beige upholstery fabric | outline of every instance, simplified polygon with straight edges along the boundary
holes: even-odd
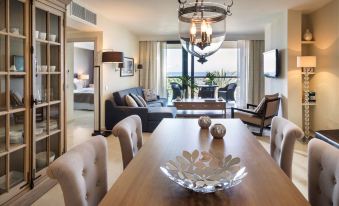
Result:
[[[247,123],[250,123],[256,125],[261,125],[261,123],[262,119],[259,117],[255,115],[248,113],[239,111],[235,111],[234,114],[234,118],[238,118]],[[272,119],[266,119],[264,123],[264,127],[269,126],[271,122]]]
[[[75,147],[57,159],[48,167],[47,174],[51,179],[57,179],[62,189],[66,206],[82,205],[89,206],[94,206],[98,204],[107,192],[107,143],[105,138],[97,135],[90,140]]]
[[[132,96],[127,95],[125,97],[126,104],[130,107],[139,107],[135,100],[131,97]]]
[[[132,115],[124,119],[117,124],[113,129],[113,135],[119,138],[120,146],[121,146],[122,156],[124,169],[126,168],[129,163],[137,153],[138,151],[141,147],[143,143],[142,129],[142,125],[140,117],[136,115]]]
[[[297,126],[293,123],[283,118],[279,117],[274,117],[272,121],[271,137],[270,142],[270,153],[272,157],[277,163],[281,169],[285,172],[288,177],[292,178],[292,166],[294,146],[296,139],[304,137],[303,131]]]
[[[309,142],[308,151],[308,183],[309,201],[312,206],[339,206],[339,149],[335,148],[334,146],[330,145],[323,141],[318,139],[313,139]]]
[[[259,113],[257,114],[262,114],[264,112],[265,106],[266,101],[269,100],[277,99],[279,97],[279,93],[275,93],[277,94],[269,95],[265,95],[265,96],[261,101],[257,107],[255,108],[254,112]],[[270,116],[272,116],[272,115],[268,115]],[[265,113],[267,114],[267,112]],[[265,115],[267,116],[269,116],[267,115]],[[279,107],[279,104],[278,105]]]

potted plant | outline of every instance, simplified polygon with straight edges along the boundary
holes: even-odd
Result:
[[[211,72],[207,72],[206,76],[205,77],[205,83],[208,85],[215,85],[216,74]]]
[[[183,76],[178,78],[181,80],[182,86],[184,91],[183,92],[186,98],[188,97],[188,90],[186,89],[191,88],[191,90],[195,90],[198,87],[196,83],[194,82],[192,82],[192,78],[188,75],[183,75]]]

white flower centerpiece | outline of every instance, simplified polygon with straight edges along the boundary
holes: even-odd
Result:
[[[247,174],[245,167],[240,167],[240,158],[237,157],[233,158],[231,154],[226,157],[222,155],[215,155],[209,152],[200,152],[196,149],[191,153],[183,150],[182,156],[177,156],[175,161],[169,160],[165,166],[160,167],[161,171],[169,178],[181,186],[196,192],[207,193],[212,193],[220,190],[224,190],[232,187],[240,183]]]

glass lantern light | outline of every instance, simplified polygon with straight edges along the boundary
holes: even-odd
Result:
[[[229,5],[210,2],[206,2],[203,0],[196,0],[191,2],[187,2],[187,0],[179,0],[178,20],[179,18],[179,34],[181,43],[185,50],[194,56],[200,59],[197,61],[203,64],[207,61],[206,57],[210,56],[216,52],[221,46],[225,39],[226,33],[226,17],[232,15],[230,9],[233,5],[233,0],[231,2]]]

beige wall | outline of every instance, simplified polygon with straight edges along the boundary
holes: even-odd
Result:
[[[266,51],[277,49],[280,51],[281,69],[279,78],[265,78],[265,94],[269,94],[280,93],[282,98],[280,114],[284,117],[287,118],[299,126],[302,127],[302,116],[301,97],[302,93],[301,89],[301,72],[296,66],[296,59],[301,53],[301,12],[293,11],[289,10],[278,14],[270,21],[272,22],[265,27],[265,47]]]
[[[339,86],[339,0],[335,0],[324,7],[309,15],[310,17],[310,23],[313,28],[314,37],[316,42],[311,51],[313,55],[316,55],[318,63],[316,70],[316,74],[311,81],[311,89],[315,89],[317,96],[317,105],[313,108],[312,117],[312,130],[329,129],[337,129],[339,126],[339,94],[338,90]]]

